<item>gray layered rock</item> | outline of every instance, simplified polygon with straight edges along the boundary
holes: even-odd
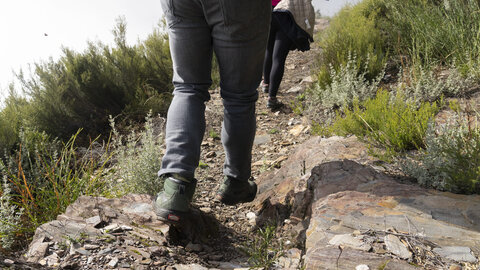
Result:
[[[480,251],[480,195],[460,195],[425,189],[411,183],[405,184],[375,169],[374,161],[367,157],[367,148],[352,137],[348,138],[333,137],[327,139],[315,138],[308,141],[298,148],[281,169],[259,179],[259,200],[254,204],[259,214],[257,219],[260,225],[264,222],[274,219],[293,235],[297,237],[298,244],[303,244],[305,248],[304,266],[308,269],[354,269],[359,265],[366,265],[372,269],[383,268],[388,263],[388,269],[413,269],[412,263],[434,268],[440,265],[448,265],[455,261],[464,263],[477,261]],[[453,251],[449,246],[457,246]],[[284,220],[291,221],[287,225]]]

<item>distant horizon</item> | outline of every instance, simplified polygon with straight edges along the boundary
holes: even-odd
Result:
[[[113,44],[113,36],[111,32],[115,24],[115,20],[121,16],[125,17],[127,24],[127,43],[132,45],[145,40],[162,19],[162,14],[159,0],[141,0],[135,4],[128,0],[103,0],[99,2],[92,0],[85,0],[81,2],[74,2],[70,0],[46,0],[42,1],[28,0],[17,0],[10,2],[4,2],[0,4],[0,36],[8,38],[8,42],[0,43],[0,58],[2,62],[0,69],[0,106],[8,95],[9,84],[15,81],[13,72],[19,72],[21,68],[28,78],[28,66],[52,59],[57,60],[62,54],[61,48],[65,47],[77,51],[85,50],[89,41],[95,42],[100,41],[106,44]],[[315,10],[319,10],[322,16],[332,16],[348,3],[356,3],[362,0],[312,0]],[[59,21],[64,23],[59,25]]]

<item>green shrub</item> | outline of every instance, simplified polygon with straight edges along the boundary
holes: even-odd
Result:
[[[13,202],[10,185],[7,181],[7,177],[5,175],[3,178],[3,186],[0,190],[0,247],[7,250],[12,247],[15,241],[15,233],[19,230],[20,224],[20,220],[23,210],[18,208]]]
[[[317,72],[319,86],[324,88],[331,83],[331,68],[338,72],[342,66],[346,66],[351,59],[351,53],[356,54],[354,65],[360,75],[362,72],[367,80],[374,80],[382,71],[386,61],[386,57],[382,35],[375,25],[378,11],[370,8],[372,0],[366,0],[355,6],[348,6],[344,8],[331,20],[330,25],[325,31],[320,32],[320,36],[317,38],[322,49],[317,62],[318,74]]]
[[[270,225],[263,228],[259,228],[255,236],[253,236],[252,241],[247,242],[241,247],[244,253],[249,256],[249,262],[256,268],[272,269],[271,268],[283,254],[283,249],[281,243],[279,248],[275,240],[276,230],[276,226]]]
[[[430,125],[426,137],[426,148],[420,151],[417,155],[401,159],[399,162],[403,171],[408,175],[417,179],[418,183],[424,186],[459,193],[464,193],[469,194],[473,193],[480,194],[480,129],[469,124],[467,119],[459,118],[455,123],[451,123],[440,128],[437,132],[434,125]]]
[[[357,101],[354,104],[353,109],[345,109],[345,116],[338,115],[331,129],[337,134],[342,135],[353,134],[360,138],[364,139],[375,146],[386,149],[385,158],[390,158],[398,153],[407,150],[424,148],[424,137],[428,124],[439,110],[437,103],[422,103],[419,108],[412,102],[406,102],[404,97],[400,92],[392,98],[387,91],[380,89],[375,98],[369,99],[361,103]]]
[[[11,203],[23,209],[21,229],[17,232],[29,235],[40,225],[56,218],[58,214],[63,213],[68,205],[72,203],[81,195],[97,194],[102,188],[103,184],[100,179],[105,162],[99,165],[98,160],[91,157],[79,157],[75,145],[75,140],[78,134],[74,135],[67,143],[63,144],[56,140],[51,140],[47,134],[28,129],[20,131],[19,140],[19,148],[12,154],[0,159],[0,176],[6,179],[11,183],[12,191]]]
[[[80,54],[69,49],[64,49],[63,54],[58,61],[50,60],[35,65],[35,75],[30,78],[25,78],[22,73],[18,76],[22,84],[23,91],[30,97],[32,110],[29,116],[36,128],[67,141],[78,129],[83,128],[82,139],[89,137],[95,138],[99,134],[108,134],[108,115],[121,116],[122,119],[141,120],[151,109],[156,113],[166,113],[171,97],[172,86],[171,81],[172,76],[171,61],[168,44],[168,37],[157,28],[142,44],[131,46],[126,45],[126,23],[120,19],[114,30],[115,47],[111,48],[101,43],[89,43],[88,49]]]
[[[469,70],[469,66],[473,67],[472,63],[478,63],[480,55],[480,41],[479,37],[480,29],[480,3],[476,0],[406,0],[402,1],[392,0],[377,0],[375,4],[384,11],[381,18],[377,24],[378,28],[385,34],[385,40],[392,52],[399,56],[408,55],[412,66],[433,67],[437,65],[449,65],[454,63],[466,71]]]
[[[429,70],[420,67],[417,69],[411,69],[407,71],[400,70],[399,81],[394,89],[402,91],[408,100],[417,102],[428,101],[430,102],[439,100],[444,96],[449,97],[458,96],[462,96],[469,90],[474,88],[476,81],[470,76],[465,77],[461,75],[459,71],[455,68],[445,69],[439,71]]]
[[[28,102],[25,98],[20,96],[10,87],[10,93],[8,97],[4,102],[4,107],[0,111],[0,153],[6,152],[10,152],[18,141],[19,132],[21,126],[26,124],[27,116],[29,112],[29,106]]]
[[[362,101],[372,97],[374,97],[380,81],[383,76],[383,73],[381,74],[370,83],[366,78],[366,74],[359,69],[356,56],[349,56],[348,61],[340,66],[338,70],[331,66],[330,67],[330,75],[331,80],[330,84],[323,86],[320,82],[313,84],[311,88],[308,91],[307,103],[309,108],[313,110],[319,109],[318,104],[322,104],[326,108],[350,107],[355,99]],[[368,61],[364,64],[368,66]]]
[[[161,166],[161,139],[160,135],[154,133],[153,120],[150,113],[146,116],[144,130],[137,134],[132,132],[125,138],[116,130],[114,121],[110,117],[110,124],[112,128],[112,159],[114,162],[112,169],[112,174],[107,177],[111,186],[112,196],[118,196],[130,193],[134,193],[149,194],[153,195],[159,192],[163,186],[163,180],[156,175]]]

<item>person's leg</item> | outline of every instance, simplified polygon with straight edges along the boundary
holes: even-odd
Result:
[[[165,179],[163,190],[157,197],[154,205],[158,218],[168,222],[181,223],[186,219],[190,211],[190,203],[195,190],[196,182],[194,176],[195,170],[198,165],[200,156],[200,148],[205,129],[205,103],[210,97],[208,91],[211,81],[212,44],[210,28],[206,23],[201,3],[197,0],[161,0],[163,10],[167,19],[170,48],[173,64],[174,97],[168,111],[166,129],[166,152],[162,160],[162,167],[158,174]]]
[[[270,22],[271,10],[271,0],[244,0],[240,1],[220,0],[223,20],[219,23],[215,23],[211,20],[214,49],[219,64],[221,95],[224,106],[224,117],[221,136],[226,155],[224,166],[224,173],[229,183],[236,187],[236,183],[240,183],[240,187],[244,187],[255,197],[256,189],[251,191],[248,180],[251,176],[251,154],[256,127],[255,104],[258,97],[257,87],[261,79],[266,46]],[[230,204],[241,202],[248,198],[240,198],[240,200],[220,200],[225,203]]]
[[[266,91],[268,94],[268,86],[270,81],[270,77],[272,65],[272,58],[275,41],[275,37],[277,29],[275,28],[273,23],[271,23],[271,26],[265,54],[265,59],[263,69],[263,82],[267,87]]]
[[[162,0],[162,4],[167,15],[168,31],[174,73],[173,77],[174,89],[174,97],[168,111],[166,129],[166,152],[162,160],[162,166],[159,175],[176,173],[193,180],[195,170],[198,165],[200,156],[200,148],[205,128],[205,102],[211,98],[207,90],[211,84],[212,43],[210,29],[205,20],[201,3],[196,0]]]
[[[280,30],[276,32],[275,39],[275,43],[273,51],[273,56],[271,72],[270,76],[269,93],[269,97],[274,98],[276,97],[279,88],[284,74],[285,63],[291,46],[292,42],[288,37],[283,31]]]

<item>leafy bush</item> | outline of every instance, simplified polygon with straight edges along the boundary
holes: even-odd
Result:
[[[420,101],[436,101],[440,99],[444,96],[450,97],[464,95],[469,90],[475,88],[475,80],[470,76],[465,77],[460,74],[458,70],[454,68],[442,70],[438,72],[431,70],[426,70],[421,67],[417,70],[413,69],[406,71],[401,70],[399,82],[394,90],[401,90],[410,101],[422,102]]]
[[[253,238],[251,242],[248,242],[243,245],[242,249],[245,254],[249,256],[249,262],[252,263],[255,268],[260,268],[271,269],[277,261],[283,254],[283,249],[281,243],[279,248],[277,243],[275,243],[275,236],[276,226],[269,225],[264,228],[259,228],[256,234]]]
[[[318,104],[322,104],[324,107],[331,108],[347,107],[352,105],[352,102],[356,99],[362,101],[375,96],[378,85],[383,75],[383,73],[371,82],[366,79],[366,73],[360,70],[357,65],[357,60],[356,56],[349,56],[345,65],[341,65],[337,71],[331,64],[330,67],[330,73],[331,83],[322,87],[322,84],[319,82],[312,85],[308,92],[309,96],[307,103],[309,104],[309,108],[314,109],[318,108]],[[367,61],[364,65],[368,65]]]
[[[161,139],[160,135],[154,133],[153,118],[148,113],[143,131],[137,134],[133,132],[124,139],[122,135],[116,130],[114,120],[110,117],[110,124],[113,132],[112,143],[112,158],[115,163],[112,169],[113,173],[108,176],[110,184],[112,185],[112,193],[116,196],[123,195],[129,193],[155,194],[159,192],[163,186],[163,180],[156,175],[161,166]]]
[[[429,128],[426,137],[426,148],[417,155],[412,157],[400,159],[400,164],[404,172],[408,175],[417,179],[418,183],[424,186],[459,193],[465,193],[469,194],[474,193],[480,194],[480,129],[472,126],[468,119],[459,118],[456,122],[448,124],[440,128],[437,132],[433,123]]]
[[[439,109],[436,103],[422,103],[418,108],[414,103],[405,101],[404,97],[400,92],[392,98],[387,91],[380,89],[375,98],[369,99],[361,103],[355,100],[353,109],[346,109],[343,117],[339,113],[332,127],[331,127],[334,132],[341,135],[353,134],[360,138],[363,138],[373,145],[386,149],[385,158],[390,158],[396,154],[405,150],[418,149],[424,147],[424,137],[428,126],[428,122],[431,121]]]
[[[99,165],[98,160],[90,157],[78,158],[75,145],[76,134],[67,143],[63,144],[56,140],[51,140],[46,134],[31,130],[22,130],[20,134],[19,148],[14,153],[0,160],[0,177],[8,180],[12,188],[12,195],[9,199],[11,203],[23,209],[21,229],[18,233],[31,234],[40,225],[56,218],[57,215],[65,211],[66,207],[73,202],[81,195],[98,194],[102,189],[103,184],[100,179],[102,172],[102,167],[105,163]],[[15,217],[10,214],[10,218]]]
[[[325,88],[332,80],[332,69],[338,73],[342,66],[353,65],[357,70],[359,74],[363,74],[366,80],[374,80],[382,71],[386,61],[386,57],[382,33],[375,26],[378,11],[370,8],[372,0],[366,0],[352,7],[348,6],[344,8],[331,20],[330,25],[325,31],[320,32],[319,41],[322,51],[319,55],[317,62],[318,73],[317,74],[320,87]],[[354,63],[349,63],[352,59],[350,56],[352,53],[356,55]]]
[[[377,27],[385,36],[385,40],[391,51],[397,55],[408,55],[412,66],[433,67],[437,65],[455,64],[465,71],[464,75],[469,73],[470,67],[474,67],[474,63],[478,63],[480,55],[480,41],[477,36],[480,31],[480,3],[476,0],[406,0],[402,1],[392,0],[376,0],[375,4],[382,12],[382,16],[377,21]]]
[[[0,113],[0,153],[6,152],[10,152],[18,141],[18,137],[21,125],[25,123],[29,110],[28,101],[24,98],[16,94],[12,87],[10,93],[8,97],[4,102],[4,106]]]
[[[90,42],[88,49],[81,54],[68,49],[63,50],[64,55],[57,61],[51,60],[35,65],[35,75],[30,78],[25,78],[21,72],[18,76],[22,84],[23,91],[30,97],[32,110],[29,116],[34,127],[56,137],[66,140],[79,129],[83,128],[82,137],[95,137],[99,134],[106,134],[108,129],[108,115],[121,115],[125,119],[141,120],[148,111],[152,110],[156,113],[166,113],[171,97],[172,86],[171,81],[172,75],[171,62],[167,36],[157,28],[142,45],[128,46],[125,39],[126,23],[120,19],[114,31],[116,47],[112,48],[99,42],[95,44]]]
[[[24,209],[19,209],[16,205],[12,204],[12,197],[10,185],[7,181],[6,175],[3,178],[3,187],[0,191],[0,247],[6,249],[10,249],[14,243],[15,239],[14,234],[19,230],[20,224],[20,218]]]

